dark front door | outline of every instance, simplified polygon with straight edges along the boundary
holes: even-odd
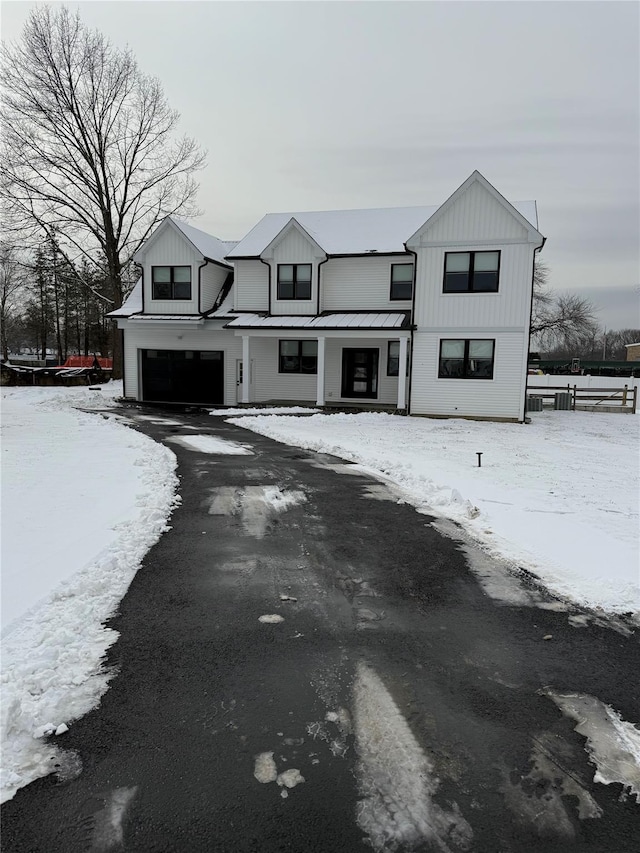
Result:
[[[224,355],[222,351],[188,351],[154,350],[141,350],[142,396],[143,401],[215,405],[224,403]]]
[[[372,348],[359,349],[346,347],[343,351],[342,376],[342,396],[350,398],[378,398],[378,366],[379,350]]]

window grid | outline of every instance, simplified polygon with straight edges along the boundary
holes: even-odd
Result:
[[[445,258],[443,284],[443,292],[448,294],[463,293],[493,293],[498,292],[499,286],[501,250],[488,250],[487,251],[451,252],[445,252]],[[465,269],[464,260],[465,256],[469,259]],[[493,264],[490,258],[493,254],[495,258]]]
[[[317,374],[317,340],[279,340],[279,354],[278,367],[279,373],[292,374],[298,373],[307,374]]]
[[[191,266],[152,266],[152,300],[191,300]]]
[[[277,298],[280,300],[311,300],[312,296],[311,278],[312,274],[312,264],[278,264],[277,269]]]
[[[464,379],[493,380],[495,352],[495,339],[441,339],[440,344],[438,377],[449,379]]]

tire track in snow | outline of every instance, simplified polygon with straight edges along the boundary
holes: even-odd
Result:
[[[380,853],[399,850],[400,845],[411,847],[428,840],[444,853],[470,849],[473,835],[470,826],[454,804],[451,811],[446,811],[432,801],[439,784],[430,763],[392,697],[380,678],[370,666],[361,662],[357,666],[353,698],[356,747],[358,753],[357,776],[361,798],[358,805],[357,820],[360,827],[367,835],[374,850]]]

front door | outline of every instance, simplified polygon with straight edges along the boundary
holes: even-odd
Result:
[[[375,348],[343,348],[342,377],[342,396],[348,398],[363,398],[376,399],[378,395],[378,368],[379,350]]]

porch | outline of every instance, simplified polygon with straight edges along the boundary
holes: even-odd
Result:
[[[383,411],[407,410],[408,360],[410,331],[406,313],[331,315],[324,317],[281,317],[252,315],[235,319],[228,325],[242,341],[242,357],[238,372],[238,403],[244,405],[280,401],[331,408]]]

